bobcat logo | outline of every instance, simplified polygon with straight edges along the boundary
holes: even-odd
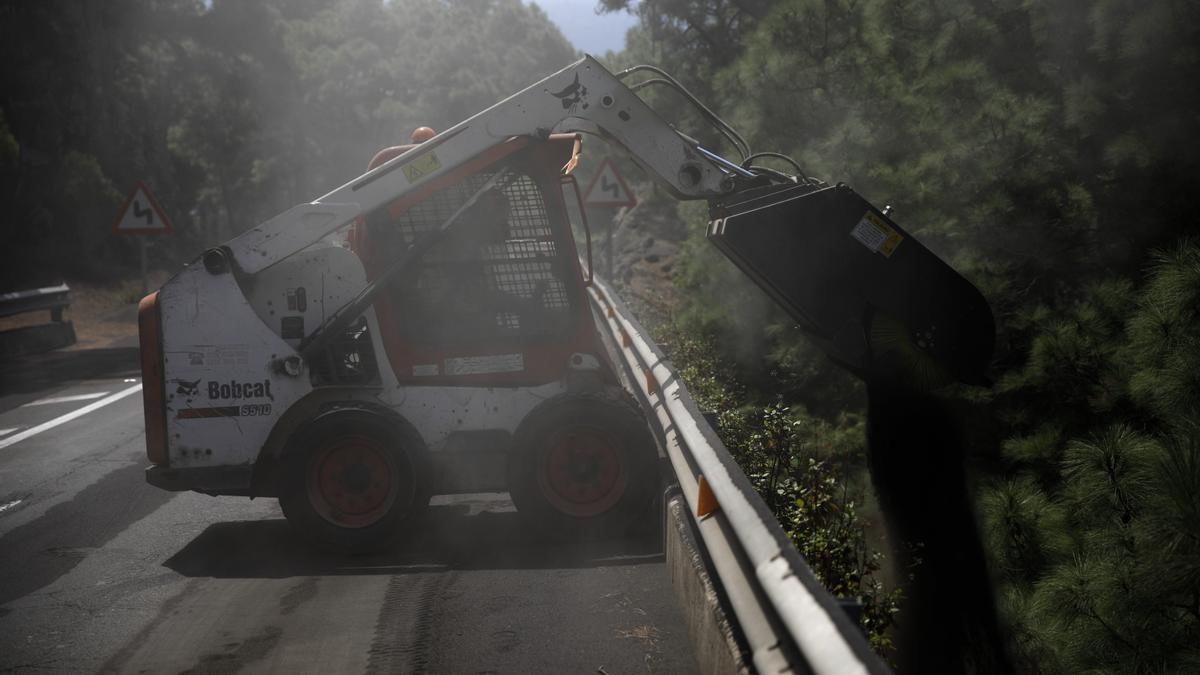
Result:
[[[178,385],[176,393],[189,397],[196,395],[198,393],[199,379],[189,382],[181,380],[172,380]]]
[[[558,92],[550,92],[552,96],[560,99],[563,108],[574,112],[575,107],[578,106],[585,110],[590,106],[586,101],[587,95],[587,87],[580,84],[578,72],[576,73],[572,84]]]

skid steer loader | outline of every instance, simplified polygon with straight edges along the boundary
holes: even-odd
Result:
[[[508,490],[521,515],[537,527],[560,536],[617,534],[645,512],[659,484],[657,447],[635,402],[621,387],[584,295],[590,274],[578,256],[567,208],[579,195],[571,176],[586,132],[621,149],[679,199],[708,199],[711,239],[789,312],[832,357],[859,374],[894,377],[899,364],[922,360],[931,379],[979,381],[991,350],[991,315],[977,290],[851,189],[756,166],[745,142],[666,74],[645,65],[614,75],[587,57],[442,133],[414,135],[414,144],[382,150],[363,175],[313,202],[300,205],[205,253],[141,303],[139,314],[150,483],[166,490],[194,490],[212,495],[277,496],[290,523],[318,545],[354,551],[382,547],[418,516],[433,494]],[[664,83],[687,95],[742,155],[740,163],[726,159],[666,123],[635,93],[639,87]],[[656,77],[627,87],[622,81],[644,71]]]

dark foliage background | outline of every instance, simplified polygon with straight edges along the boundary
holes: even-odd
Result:
[[[114,0],[82,2],[2,0],[0,16],[0,188],[7,214],[0,240],[0,288],[24,287],[64,277],[103,280],[127,276],[137,267],[136,242],[108,234],[122,198],[138,180],[147,180],[176,227],[174,236],[152,238],[151,258],[165,270],[293,205],[314,198],[360,174],[377,149],[406,141],[413,126],[460,120],[574,60],[576,52],[541,11],[515,0],[255,0]]]
[[[968,430],[972,481],[1014,664],[1021,672],[1182,672],[1200,669],[1200,417],[1200,244],[1191,202],[1200,180],[1200,5],[1172,0],[1092,0],[1031,3],[1013,0],[642,0],[636,7],[643,20],[614,65],[649,62],[666,66],[749,137],[753,150],[779,150],[796,157],[809,173],[830,181],[846,181],[878,204],[895,204],[894,218],[983,289],[996,313],[999,333],[992,390],[948,390]],[[707,382],[736,383],[724,407],[750,413],[721,427],[731,447],[748,454],[748,473],[774,450],[755,440],[793,428],[784,466],[759,484],[807,556],[821,555],[801,539],[831,535],[796,512],[814,460],[840,485],[861,486],[863,388],[813,350],[780,311],[703,241],[703,209],[686,204],[678,209],[691,235],[675,273],[677,306],[667,311],[669,340],[702,342],[690,361],[716,365],[687,373],[702,396]],[[847,574],[816,568],[860,597],[875,610],[871,636],[886,651],[888,621],[905,621],[893,591],[882,594],[870,553]],[[848,501],[861,507],[855,525],[878,528],[867,490],[859,489]],[[675,97],[660,96],[654,104],[669,115],[689,120],[690,111]],[[873,545],[840,536],[861,552]],[[626,8],[625,0],[604,0],[609,9]],[[905,569],[892,577],[903,587]]]

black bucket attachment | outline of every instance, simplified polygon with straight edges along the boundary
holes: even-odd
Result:
[[[996,334],[991,310],[979,290],[846,185],[823,187],[791,185],[753,189],[710,204],[709,240],[789,313],[820,347],[835,360],[867,381],[895,383],[925,389],[956,381],[984,386]]]

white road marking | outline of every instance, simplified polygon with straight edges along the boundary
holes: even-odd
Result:
[[[63,424],[128,396],[141,390],[143,384],[138,384],[106,397],[74,411],[63,415],[14,435],[0,441],[0,450],[42,432]]]
[[[23,502],[23,499],[18,499],[2,505],[0,505],[0,513],[10,509],[18,505]]]
[[[85,394],[73,395],[40,399],[23,405],[20,407],[26,407],[90,400],[99,398],[108,394],[110,392],[104,391]]]
[[[5,436],[17,430],[21,427],[16,427],[13,428],[0,429],[0,436]]]

